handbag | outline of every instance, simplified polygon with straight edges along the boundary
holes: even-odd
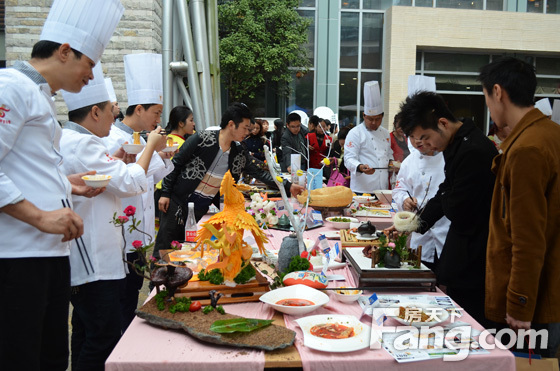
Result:
[[[342,186],[349,187],[350,183],[350,180],[345,178],[350,175],[348,174],[350,173],[344,174],[339,171],[339,170],[336,157],[334,159],[334,165],[331,171],[331,174],[329,178],[327,183],[327,187],[340,186]]]

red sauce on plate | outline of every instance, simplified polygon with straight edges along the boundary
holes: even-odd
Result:
[[[275,303],[278,305],[291,306],[301,307],[299,306],[308,306],[315,305],[315,303],[309,300],[303,299],[294,298],[291,298],[287,299],[283,299]]]
[[[343,339],[352,337],[355,335],[353,327],[345,326],[340,324],[332,323],[330,324],[322,324],[314,326],[310,329],[310,333],[315,336],[328,339]]]

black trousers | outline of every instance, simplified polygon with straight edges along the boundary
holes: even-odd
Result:
[[[173,241],[185,241],[185,225],[178,222],[175,215],[178,209],[178,204],[170,198],[169,206],[166,213],[161,212],[159,229],[157,234],[154,249],[153,256],[157,258],[161,258],[159,251],[161,250],[170,249],[171,243]],[[183,219],[186,221],[188,210],[183,210]]]
[[[484,284],[480,287],[474,288],[463,288],[451,286],[447,286],[447,295],[451,297],[455,302],[480,324],[485,328],[492,328],[493,323],[485,318],[485,293]]]
[[[129,266],[130,273],[128,273],[124,279],[120,281],[120,287],[121,325],[122,333],[124,333],[134,318],[138,304],[139,292],[143,285],[144,279],[143,277],[139,275]],[[127,253],[126,258],[131,263],[138,259],[138,254],[135,252],[131,253]],[[140,264],[139,260],[135,263]]]
[[[44,370],[63,371],[67,369],[69,353],[68,346],[68,316],[70,293],[70,266],[68,257],[46,257],[44,258],[26,258],[0,259],[0,296],[2,300],[0,307],[0,369],[7,371]]]
[[[121,280],[100,280],[72,288],[71,302],[73,306],[71,346],[72,352],[72,370],[96,370],[103,371],[105,362],[121,337],[120,292]]]

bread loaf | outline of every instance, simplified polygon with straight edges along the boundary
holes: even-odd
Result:
[[[353,194],[350,188],[342,186],[336,186],[332,187],[328,187],[312,190],[309,204],[310,206],[325,207],[343,207],[347,206],[352,202]],[[298,201],[302,204],[306,203],[308,192],[307,190],[297,196]]]

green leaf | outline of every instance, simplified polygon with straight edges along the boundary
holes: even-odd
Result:
[[[211,325],[210,330],[217,333],[249,332],[253,331],[257,329],[265,327],[271,324],[274,320],[265,320],[249,318],[233,318],[235,319],[221,320],[217,320]]]

